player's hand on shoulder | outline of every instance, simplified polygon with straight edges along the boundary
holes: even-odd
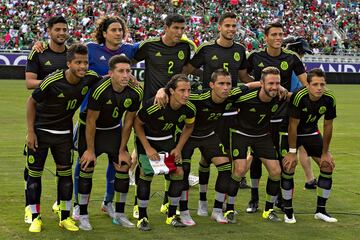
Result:
[[[157,92],[155,97],[154,104],[156,104],[160,107],[165,108],[165,107],[167,104],[169,100],[169,98],[167,94],[166,93],[164,88],[160,88]]]
[[[32,49],[39,53],[43,53],[47,45],[47,43],[42,41],[38,41],[33,45]]]
[[[136,78],[134,75],[130,74],[130,76],[129,85],[133,87],[140,87],[140,83]]]
[[[288,97],[288,93],[289,93],[287,89],[282,86],[280,86],[279,89],[278,93],[279,95],[279,99],[282,100],[286,100]]]

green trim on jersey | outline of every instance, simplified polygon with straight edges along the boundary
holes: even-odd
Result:
[[[299,53],[298,55],[296,52],[295,52],[285,48],[282,48],[282,51],[287,54],[295,55],[296,56],[300,59]]]
[[[305,88],[301,90],[296,94],[295,98],[294,96],[293,105],[297,107],[298,107],[301,100],[304,96],[308,94],[308,90],[309,89]]]
[[[58,70],[56,71],[51,75],[49,77],[45,78],[43,82],[42,83],[41,81],[40,88],[43,92],[47,86],[51,83],[58,80],[62,79],[64,77],[63,70]]]
[[[251,55],[255,53],[263,52],[266,50],[263,48],[259,49],[256,49],[251,51],[248,56],[250,57]]]
[[[144,44],[152,42],[157,42],[161,40],[161,38],[159,37],[152,37],[154,38],[150,38],[144,41],[139,45],[139,50]]]
[[[96,100],[98,100],[98,99],[102,93],[107,87],[111,85],[111,78],[110,78],[105,81],[99,86],[94,90],[92,97]]]
[[[85,75],[85,76],[90,75],[94,76],[99,77],[99,76],[96,72],[92,70],[88,70]]]
[[[194,104],[189,101],[186,103],[186,107],[187,106],[192,110],[193,110],[195,114],[196,112],[196,108]]]
[[[188,43],[190,46],[190,47],[193,51],[197,51],[197,47],[195,43],[191,40],[186,37],[184,38],[185,37],[181,37],[180,42]]]
[[[256,98],[257,96],[258,91],[253,91],[255,92],[251,92],[240,97],[236,102],[236,103],[241,102],[243,102],[253,98]]]
[[[147,108],[148,115],[149,114],[150,115],[155,112],[161,109],[160,108],[158,105],[153,105]]]
[[[143,90],[142,88],[137,86],[132,86],[129,82],[128,87],[130,88],[136,92],[139,96],[139,101],[142,101],[143,97]]]
[[[202,48],[206,46],[213,45],[215,44],[215,40],[210,40],[212,41],[202,43],[196,50],[195,53],[197,54]]]
[[[37,53],[42,54],[36,51],[37,50],[32,50],[28,56],[28,60],[32,60],[34,54]],[[46,43],[44,47],[44,51],[48,49],[48,44]]]
[[[331,91],[327,90],[325,90],[324,95],[327,96],[328,96],[333,99],[333,105],[335,108],[336,104],[336,99],[334,95],[333,95]]]
[[[211,97],[210,91],[207,91],[207,92],[199,94],[190,94],[189,99],[190,100],[204,100],[210,97]]]

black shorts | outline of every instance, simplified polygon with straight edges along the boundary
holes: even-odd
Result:
[[[309,156],[321,158],[323,146],[323,142],[322,135],[319,133],[312,133],[314,134],[303,135],[299,134],[297,138],[297,148],[301,146],[303,146]],[[288,150],[288,135],[286,134],[282,134],[281,137],[281,155],[283,158],[286,154]]]
[[[66,134],[54,134],[41,130],[36,130],[36,132],[38,143],[38,147],[35,152],[29,148],[27,150],[27,165],[29,169],[34,170],[43,171],[45,163],[48,153],[49,147],[52,154],[55,162],[57,165],[66,166],[71,166],[73,162],[72,137],[72,133]]]
[[[98,156],[104,153],[108,154],[109,159],[113,162],[118,163],[118,159],[119,149],[121,141],[121,126],[113,129],[105,130],[101,130],[97,129],[95,135],[95,155]],[[80,123],[78,130],[79,131],[78,138],[78,149],[80,158],[87,149],[86,138],[86,126]]]
[[[212,134],[212,135],[202,138],[190,137],[183,148],[182,152],[182,156],[183,160],[185,160],[190,161],[195,149],[195,148],[199,148],[200,151],[205,160],[210,164],[213,157],[227,157],[228,155],[223,144],[221,142],[219,138],[216,133]]]
[[[246,136],[233,129],[230,129],[231,145],[231,155],[233,160],[240,159],[246,159],[249,146],[257,157],[263,158],[271,160],[276,160],[277,158],[276,151],[270,134],[264,135],[265,136],[256,137]]]
[[[238,121],[237,120],[237,115],[232,115],[228,116],[223,116],[218,120],[215,132],[218,136],[221,142],[224,146],[226,150],[229,150],[230,148],[230,128],[232,128],[236,127]]]

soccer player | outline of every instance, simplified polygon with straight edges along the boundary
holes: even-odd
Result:
[[[163,109],[155,104],[153,98],[144,103],[137,116],[134,123],[134,127],[136,132],[136,145],[138,155],[147,155],[150,161],[155,161],[160,159],[158,153],[162,151],[167,152],[174,157],[177,166],[176,171],[170,174],[170,185],[168,190],[169,206],[166,223],[175,227],[184,227],[176,214],[176,209],[178,205],[183,187],[183,172],[181,164],[181,152],[184,145],[190,136],[194,126],[196,108],[192,103],[188,101],[190,93],[190,83],[185,74],[178,74],[173,76],[166,86],[165,90],[169,98],[169,102]],[[146,231],[151,230],[148,219],[147,208],[150,196],[150,189],[152,178],[151,176],[146,176],[142,168],[140,162],[140,179],[138,179],[137,191],[137,195],[139,203],[139,216],[137,224],[138,230]],[[179,139],[176,143],[175,139],[175,126],[183,121],[185,124]]]
[[[157,95],[155,99],[165,99],[168,95],[160,91],[158,96],[157,91],[161,88],[163,88],[175,74],[180,74],[184,66],[190,61],[191,49],[197,48],[194,43],[182,37],[185,30],[185,18],[178,14],[168,14],[164,21],[164,34],[160,37],[150,38],[142,43],[141,43],[137,52],[134,57],[135,60],[140,61],[145,60],[144,98],[145,101]],[[168,205],[167,190],[169,186],[169,179],[166,180],[165,187],[165,195],[163,203],[160,209],[161,212],[166,214],[168,210]],[[134,217],[138,216],[136,195],[135,197]]]
[[[247,64],[245,48],[243,45],[234,41],[234,37],[236,36],[237,27],[236,14],[231,12],[226,12],[220,16],[218,25],[219,37],[215,40],[201,44],[193,57],[187,65],[183,68],[183,73],[194,73],[196,69],[203,67],[202,78],[203,76],[202,89],[208,89],[212,73],[216,70],[222,68],[229,72],[232,78],[232,86],[236,87],[240,79],[243,82],[250,82],[254,80],[247,74]],[[230,148],[229,143],[229,128],[236,125],[236,119],[233,115],[237,115],[237,109],[232,108],[226,110],[223,116],[218,123],[216,131],[227,152]],[[199,183],[200,199],[198,209],[198,216],[207,216],[207,201],[206,194],[210,173],[210,166],[202,166],[199,170]],[[191,164],[183,162],[184,165]],[[187,178],[186,173],[185,174],[185,178]],[[244,178],[242,182],[246,181]]]
[[[25,75],[25,82],[27,89],[34,89],[38,87],[43,79],[51,73],[59,69],[67,69],[66,60],[66,49],[65,42],[68,37],[68,27],[67,22],[65,18],[61,16],[56,16],[49,19],[47,23],[47,31],[50,37],[49,42],[44,51],[40,53],[34,50],[30,52],[27,59],[27,63]],[[28,206],[27,193],[26,184],[25,185],[25,215],[24,219],[25,223],[31,223],[32,218],[31,216],[31,212]],[[27,181],[28,175],[28,170],[25,166],[24,174],[24,178],[25,182]],[[57,207],[53,210],[58,210],[59,198],[54,206]],[[24,151],[24,155],[27,156],[27,150],[25,145]]]
[[[82,167],[80,171],[78,183],[78,201],[80,213],[79,222],[79,228],[83,230],[92,230],[87,209],[92,186],[92,177],[94,170],[96,158],[102,153],[107,153],[108,157],[112,160],[116,170],[116,174],[114,183],[115,191],[115,212],[113,220],[114,224],[119,224],[125,227],[134,227],[134,224],[129,221],[124,213],[125,204],[129,186],[129,177],[128,172],[130,165],[130,161],[126,146],[131,133],[133,122],[142,99],[143,92],[140,87],[133,87],[129,85],[131,70],[130,66],[131,62],[125,55],[117,55],[110,58],[109,63],[109,76],[96,84],[91,92],[87,108],[80,114],[79,141],[78,150],[82,160],[80,160]],[[121,128],[120,121],[125,111],[124,124]],[[86,120],[86,127],[84,124]]]
[[[276,67],[267,67],[262,70],[260,82],[261,88],[246,92],[236,101],[236,106],[240,108],[240,112],[238,116],[238,124],[235,128],[231,129],[231,153],[234,161],[233,166],[233,174],[229,186],[229,199],[234,201],[231,203],[227,203],[226,215],[230,223],[235,223],[234,206],[235,198],[238,191],[239,180],[246,172],[247,168],[247,164],[246,160],[248,147],[250,147],[256,156],[258,156],[266,168],[269,174],[266,189],[266,202],[264,211],[262,217],[276,222],[281,221],[277,216],[273,210],[273,206],[279,190],[280,185],[281,169],[270,133],[270,118],[278,109],[281,102],[279,102],[280,72]]]
[[[302,145],[308,154],[313,157],[319,167],[320,171],[317,190],[318,195],[317,200],[317,207],[313,218],[322,220],[326,222],[337,222],[337,219],[330,216],[326,211],[326,203],[331,191],[332,183],[332,175],[335,165],[333,158],[329,150],[333,131],[333,119],[336,118],[336,101],[334,96],[330,91],[326,89],[326,77],[324,72],[320,69],[313,69],[308,72],[307,79],[308,85],[295,92],[291,98],[290,103],[290,116],[288,134],[288,146],[284,145],[282,150],[287,152],[283,160],[283,169],[281,186],[283,191],[285,212],[285,222],[290,223],[297,223],[293,213],[292,202],[292,196],[294,185],[294,174],[297,163],[296,156],[297,148]],[[321,136],[318,126],[318,121],[324,115],[324,123],[323,136]]]
[[[40,232],[42,227],[42,222],[40,214],[41,178],[49,147],[55,160],[58,177],[58,190],[60,201],[60,216],[59,226],[71,231],[75,231],[79,230],[75,223],[70,217],[71,202],[73,186],[72,175],[72,118],[76,110],[79,106],[90,87],[100,80],[98,76],[94,71],[87,71],[88,67],[88,58],[86,46],[79,44],[74,44],[67,50],[67,65],[69,69],[56,71],[44,79],[39,86],[28,99],[27,108],[27,126],[28,130],[27,139],[27,145],[28,149],[27,158],[27,167],[29,171],[27,182],[27,195],[30,209],[32,213],[32,222],[29,228],[29,232]]]
[[[266,26],[264,30],[265,41],[266,43],[266,48],[251,52],[248,58],[248,67],[247,71],[252,74],[257,82],[261,77],[261,70],[269,66],[277,67],[280,71],[281,85],[289,91],[291,88],[291,77],[293,72],[296,74],[302,84],[306,86],[306,72],[303,64],[297,54],[291,51],[281,48],[284,36],[283,27],[280,23],[276,22],[277,23],[271,23]],[[276,113],[271,120],[271,131],[274,144],[278,152],[278,156],[281,156],[281,152],[279,152],[279,135],[283,135],[287,133],[288,119],[288,102],[283,102]],[[258,188],[259,180],[261,176],[261,161],[255,155],[250,167],[251,187],[251,199],[246,210],[249,213],[256,212],[258,207],[258,199],[259,201]]]

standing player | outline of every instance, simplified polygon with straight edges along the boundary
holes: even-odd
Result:
[[[109,77],[105,78],[96,85],[90,95],[88,106],[80,115],[79,138],[79,144],[78,148],[82,167],[80,171],[78,185],[78,202],[80,210],[79,224],[79,228],[83,230],[91,230],[92,227],[90,223],[87,209],[92,186],[92,177],[94,170],[96,158],[102,153],[106,153],[113,163],[116,170],[116,174],[114,183],[116,199],[115,206],[115,212],[113,222],[121,225],[125,227],[133,227],[134,225],[127,218],[124,213],[125,203],[129,185],[129,179],[128,172],[130,165],[130,161],[126,146],[131,133],[133,122],[136,116],[136,112],[139,108],[143,93],[141,88],[128,86],[131,72],[130,61],[125,55],[116,55],[109,59]],[[122,128],[120,122],[125,111],[124,124]],[[86,120],[86,128],[84,124]]]
[[[196,48],[194,43],[186,39],[182,38],[185,28],[185,18],[178,14],[170,14],[165,18],[164,35],[160,37],[151,38],[141,43],[137,52],[135,55],[134,59],[138,61],[145,60],[144,98],[145,101],[155,96],[160,88],[163,88],[175,74],[180,74],[184,66],[189,62],[192,48]],[[169,182],[167,181],[165,185],[165,196],[164,201],[161,207],[161,212],[166,213],[168,204],[167,193]],[[136,195],[135,197],[134,216],[137,217],[137,206]],[[167,95],[163,93],[162,97],[166,98]]]
[[[240,79],[243,82],[250,82],[254,80],[247,73],[247,65],[245,47],[241,44],[234,41],[237,25],[235,13],[227,12],[220,16],[218,25],[219,37],[215,40],[201,44],[195,54],[188,64],[183,68],[183,73],[191,73],[203,66],[203,80],[202,89],[208,89],[212,73],[216,70],[221,68],[224,69],[230,73],[232,78],[232,86],[236,87]],[[231,108],[232,109],[227,109],[223,116],[218,123],[216,131],[227,152],[229,149],[229,128],[236,125],[236,118],[233,116],[237,115],[237,109]],[[207,201],[206,194],[210,173],[210,166],[201,166],[199,169],[199,183],[200,199],[198,209],[198,215],[203,216],[207,216]],[[206,162],[211,162],[208,158]],[[184,163],[184,165],[191,163]]]
[[[46,47],[43,52],[40,53],[34,50],[30,52],[27,61],[25,76],[25,82],[27,89],[34,89],[38,87],[43,79],[51,73],[59,69],[67,69],[66,60],[66,49],[65,42],[68,37],[68,27],[67,22],[65,18],[61,16],[57,16],[49,19],[47,23],[47,31],[50,38],[49,43]],[[24,221],[27,223],[31,223],[31,212],[28,206],[27,191],[25,187],[25,214]],[[29,169],[25,168],[24,173],[24,179],[26,183],[28,176],[28,170]],[[57,207],[53,210],[58,210],[59,198],[54,206]],[[25,147],[24,152],[25,157],[27,155]]]
[[[229,199],[236,197],[238,190],[238,180],[246,173],[247,167],[246,159],[247,155],[248,147],[251,147],[252,151],[259,157],[269,173],[266,189],[266,204],[262,217],[276,222],[281,221],[277,216],[273,210],[273,206],[279,190],[280,186],[281,169],[270,133],[270,118],[277,110],[280,104],[279,100],[280,78],[280,71],[274,67],[267,67],[262,70],[261,81],[261,88],[253,90],[242,95],[236,102],[236,106],[240,108],[240,112],[238,116],[238,124],[235,128],[231,129],[231,153],[234,161],[233,166],[233,174],[229,186]],[[234,211],[234,202],[228,203],[225,215],[232,224],[236,222]]]
[[[265,28],[264,32],[265,36],[266,48],[251,52],[248,58],[248,72],[252,74],[256,80],[260,80],[262,71],[265,67],[272,66],[280,69],[281,85],[290,91],[291,87],[291,77],[293,72],[296,74],[302,84],[306,86],[306,74],[304,66],[297,54],[289,50],[281,48],[284,36],[283,27],[280,23],[270,23]],[[287,133],[288,119],[288,103],[285,102],[280,104],[278,110],[271,120],[271,129],[274,144],[278,152],[279,146],[279,135],[283,135]],[[252,187],[251,192],[251,199],[246,211],[249,213],[256,212],[258,207],[258,199],[259,201],[258,188],[259,180],[261,176],[261,161],[255,156],[251,164],[250,171],[251,183]],[[280,151],[277,156],[281,156]]]
[[[42,224],[40,213],[41,177],[49,148],[50,148],[55,161],[58,174],[58,189],[60,201],[60,219],[59,226],[71,231],[76,231],[79,229],[75,224],[70,217],[71,202],[73,186],[72,177],[72,118],[76,110],[80,105],[89,88],[99,80],[98,76],[95,72],[87,71],[88,65],[88,58],[86,46],[79,44],[74,44],[68,49],[67,56],[67,65],[69,69],[65,70],[59,70],[45,78],[37,89],[35,89],[27,104],[27,125],[28,129],[27,142],[28,149],[27,158],[27,166],[29,170],[27,182],[27,193],[30,209],[32,213],[32,222],[29,228],[29,232],[41,232]]]
[[[138,155],[147,155],[150,161],[155,161],[160,159],[158,153],[162,151],[167,152],[174,157],[177,167],[175,172],[170,174],[170,185],[168,191],[169,203],[169,207],[167,215],[166,223],[175,227],[185,227],[176,215],[176,209],[178,205],[183,187],[183,172],[181,164],[181,153],[182,149],[192,132],[194,125],[196,110],[194,105],[188,101],[190,93],[190,83],[186,75],[178,74],[173,76],[166,86],[164,91],[168,94],[169,102],[164,109],[153,103],[153,99],[147,100],[139,112],[134,124],[137,138],[136,143]],[[140,162],[140,177],[137,188],[137,196],[139,200],[139,218],[137,226],[140,230],[145,231],[151,230],[148,219],[147,208],[150,196],[150,188],[152,177],[145,175]],[[183,122],[185,123],[183,130],[177,143],[175,141],[175,129],[176,125]]]
[[[295,168],[297,164],[296,154],[298,146],[303,146],[308,154],[313,157],[320,169],[320,174],[318,178],[318,188],[317,207],[314,217],[327,222],[337,222],[337,219],[330,216],[326,211],[325,207],[331,191],[332,183],[332,175],[335,165],[331,154],[329,150],[333,129],[333,119],[336,118],[336,101],[334,96],[330,91],[326,90],[326,77],[324,72],[320,69],[313,69],[309,71],[307,78],[308,85],[294,93],[290,102],[290,116],[288,134],[288,146],[285,143],[282,149],[286,151],[288,147],[288,150],[283,160],[283,168],[282,189],[284,197],[285,216],[285,222],[290,223],[297,223],[293,213],[292,202],[292,194],[294,186],[294,178]],[[323,138],[321,135],[317,124],[319,120],[324,114],[324,123]]]

